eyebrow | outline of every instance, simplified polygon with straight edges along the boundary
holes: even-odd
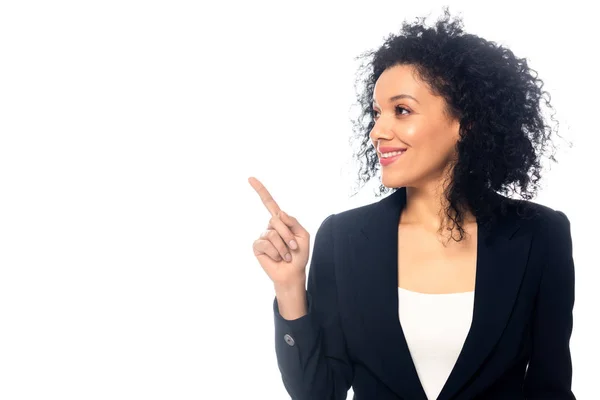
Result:
[[[400,99],[407,98],[411,99],[420,104],[418,100],[412,96],[411,96],[407,94],[398,94],[400,95],[391,96],[393,97],[389,98],[389,102],[392,102]],[[377,103],[375,99],[372,99],[373,103]]]

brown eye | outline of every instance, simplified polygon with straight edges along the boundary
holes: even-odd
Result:
[[[410,110],[407,109],[407,108],[400,106],[396,106],[395,109],[396,113],[401,115],[405,115],[410,114]],[[402,111],[406,111],[406,114],[402,114]]]
[[[395,109],[396,114],[399,115],[406,115],[410,114],[410,110],[404,107],[400,106],[396,106]],[[371,114],[374,120],[376,120],[377,119],[379,115],[379,111],[377,111],[374,109],[373,108]]]

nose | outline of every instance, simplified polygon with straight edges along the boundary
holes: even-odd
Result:
[[[388,140],[393,139],[394,135],[392,128],[394,120],[392,115],[390,119],[383,112],[375,122],[370,134],[371,140],[376,143],[379,140]]]
[[[391,129],[384,129],[383,127],[376,124],[371,131],[369,135],[374,147],[376,148],[379,141],[385,142],[389,142],[392,138],[393,140],[394,135]]]
[[[379,140],[388,140],[394,137],[393,133],[389,130],[377,129],[377,127],[373,128],[370,134],[371,139],[375,142]]]

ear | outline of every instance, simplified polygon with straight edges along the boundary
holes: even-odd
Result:
[[[461,125],[459,120],[454,118],[453,120],[452,118],[451,129],[453,135],[457,141],[460,139]]]
[[[470,122],[466,125],[461,125],[459,121],[458,124],[459,128],[459,135],[461,131],[466,132],[468,132],[472,127],[473,123],[471,122]]]

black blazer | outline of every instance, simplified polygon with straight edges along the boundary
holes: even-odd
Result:
[[[308,314],[296,320],[284,320],[279,313],[276,298],[273,304],[275,316],[275,345],[278,364],[285,388],[294,400],[323,400],[346,399],[348,390],[352,386],[355,400],[426,400],[399,321],[397,284],[398,226],[401,211],[406,202],[406,188],[401,188],[393,194],[375,203],[331,215],[324,220],[316,233],[307,284]],[[478,229],[476,280],[473,320],[461,353],[438,399],[443,400],[499,399],[506,400],[529,399],[575,399],[571,390],[572,368],[569,344],[572,328],[572,314],[574,302],[574,269],[569,219],[563,213],[532,202],[539,215],[531,220],[519,217],[512,205],[485,238],[482,229]]]

